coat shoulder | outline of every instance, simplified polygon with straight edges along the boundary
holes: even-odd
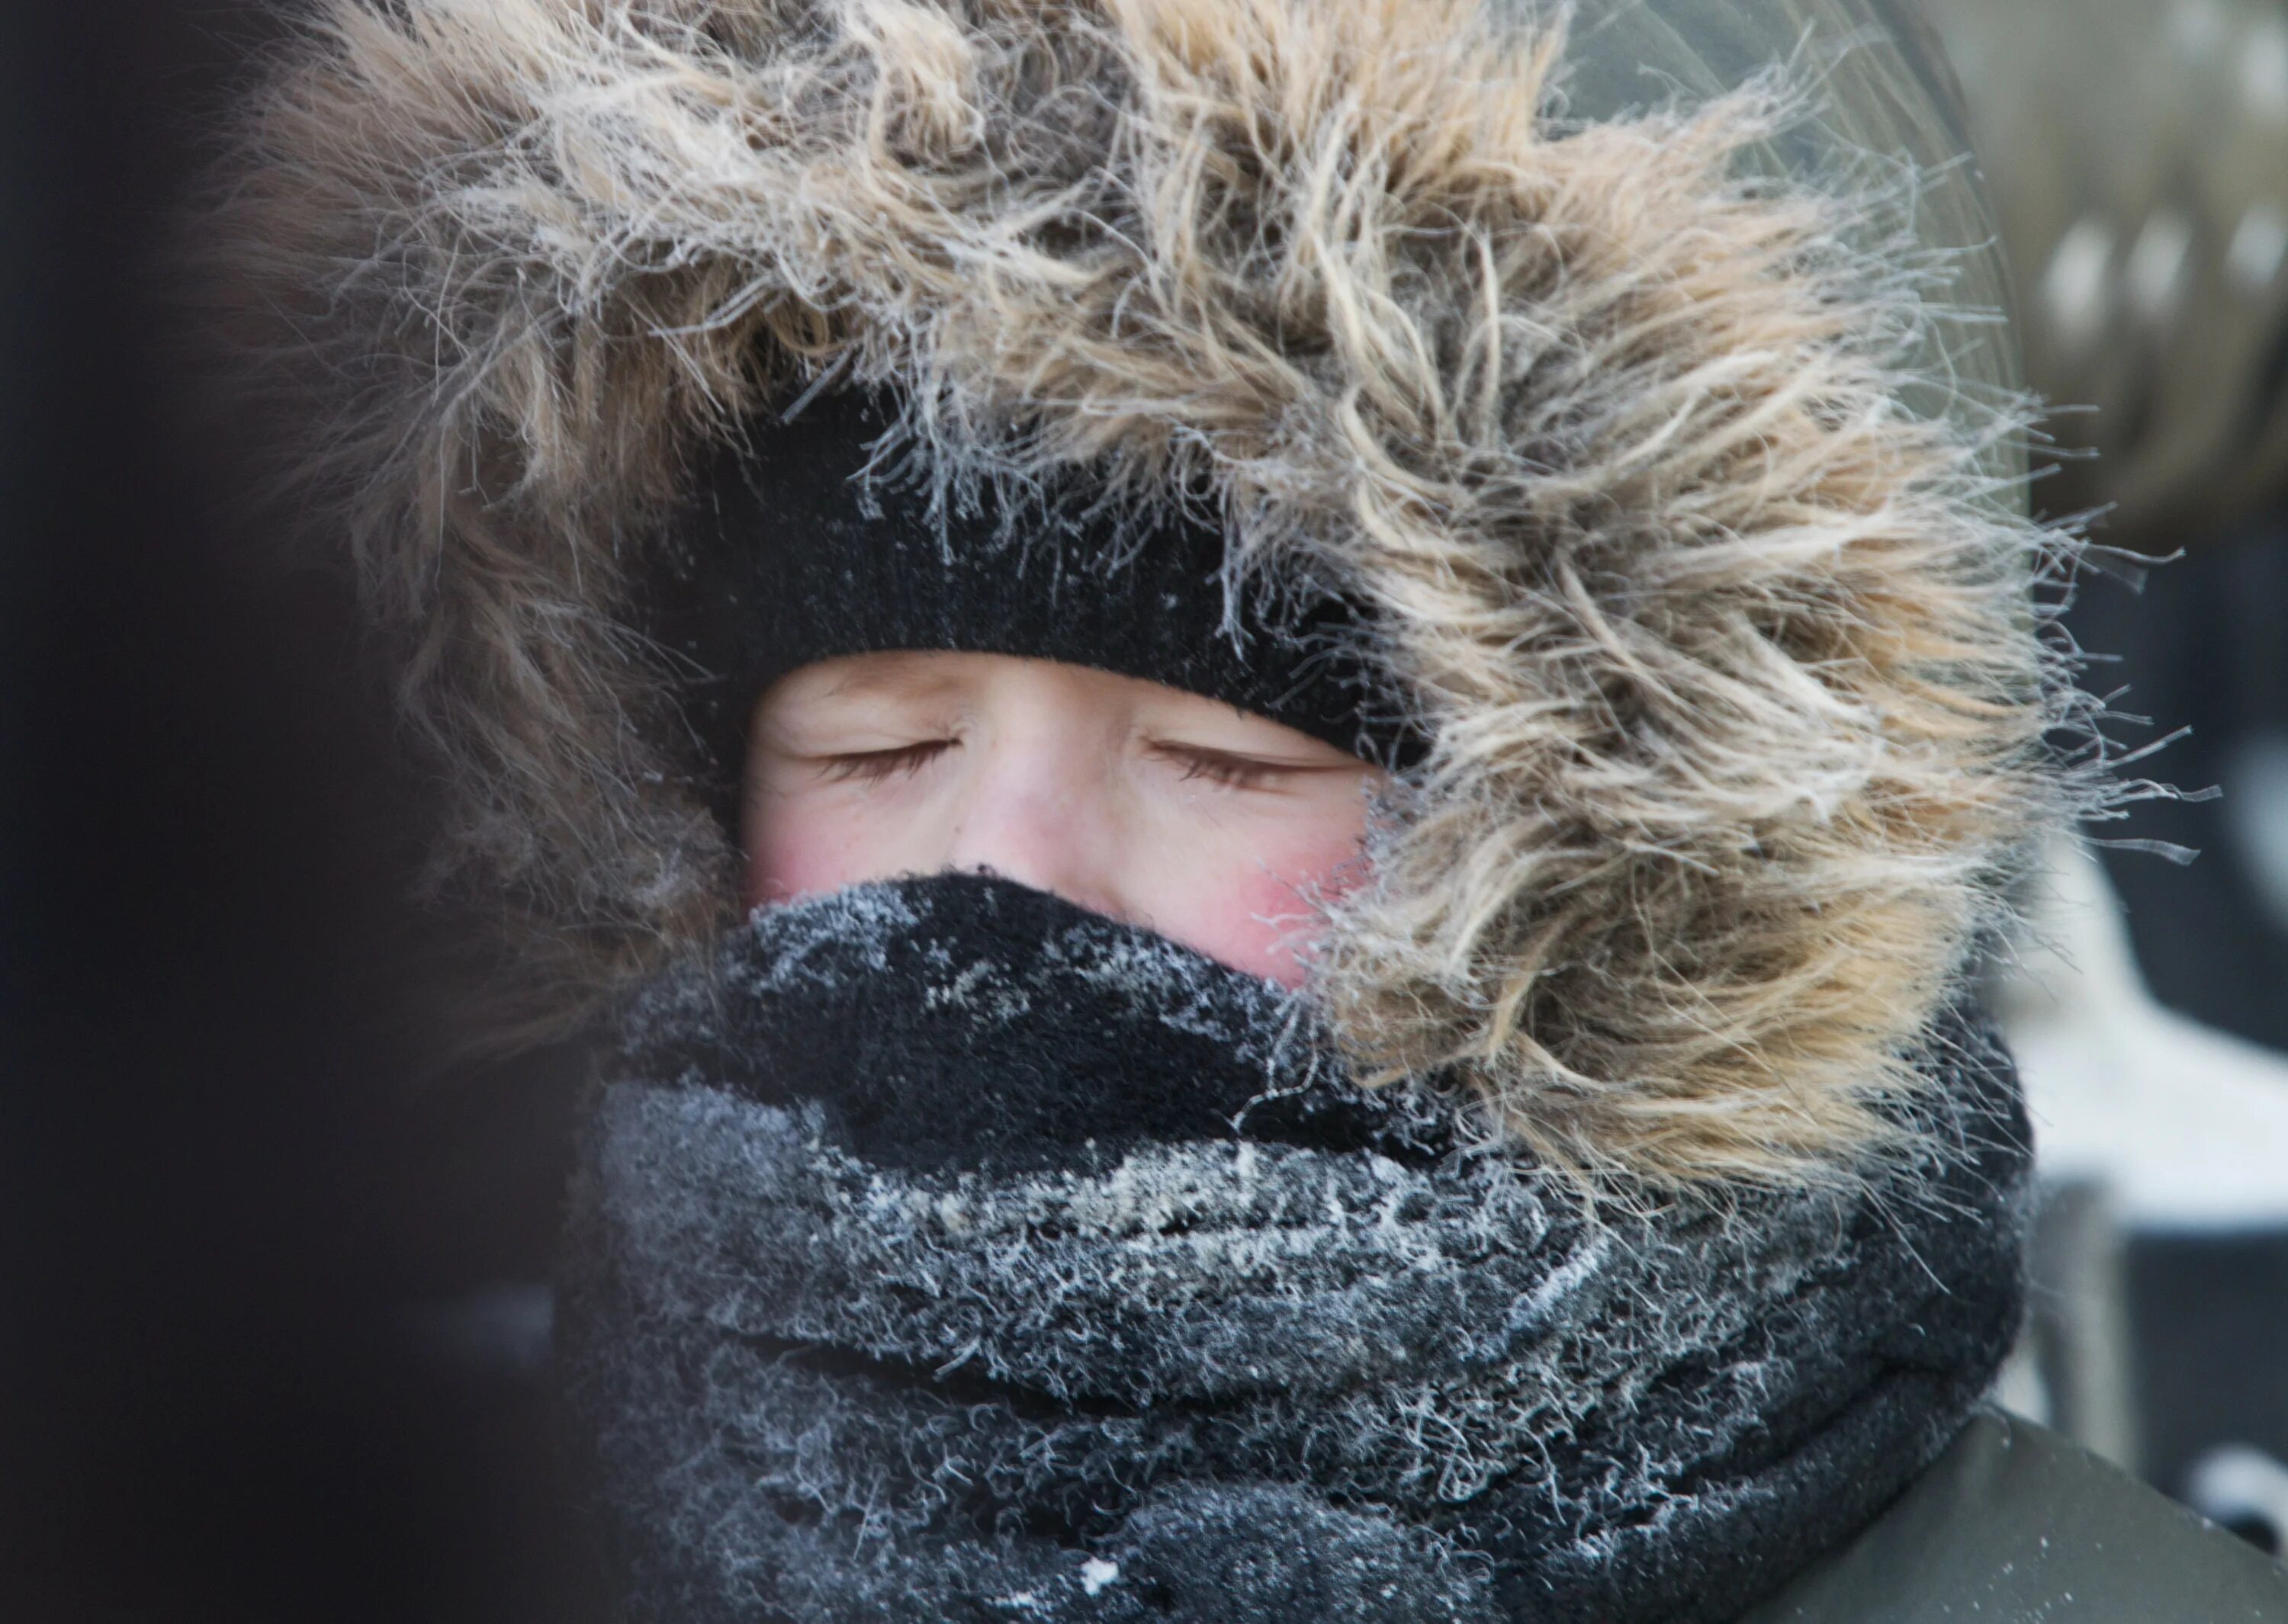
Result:
[[[1740,1624],[1932,1624],[1962,1618],[2006,1624],[2288,1624],[2288,1569],[2062,1438],[2020,1418],[1991,1410],[1980,1413],[1934,1464],[1871,1526],[1744,1618]]]

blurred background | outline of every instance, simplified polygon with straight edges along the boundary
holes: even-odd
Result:
[[[481,1070],[446,1065],[453,931],[407,904],[421,841],[421,786],[405,774],[382,698],[358,676],[356,630],[337,581],[280,568],[250,513],[233,424],[203,407],[173,321],[163,253],[217,110],[255,69],[274,24],[259,5],[83,0],[0,6],[0,1616],[34,1620],[580,1620],[592,1611],[533,1372],[548,1335],[547,1272],[576,1055],[545,1052]],[[2288,0],[1844,0],[1878,27],[1928,32],[1962,83],[1965,135],[1994,193],[2031,381],[2060,409],[2034,501],[2050,517],[2098,512],[2099,552],[2068,617],[2127,743],[2169,741],[2137,770],[2183,790],[2051,855],[2029,901],[2034,929],[1994,966],[1991,992],[2025,1066],[2045,1175],[2034,1317],[2004,1397],[2276,1550],[2288,1519]]]
[[[2086,849],[2057,849],[2029,903],[2033,930],[1996,975],[1995,998],[2024,1072],[2047,1198],[2036,1240],[2036,1318],[2005,1387],[2009,1399],[2277,1552],[2288,1530],[2288,4],[2277,0],[1914,0],[1961,82],[1970,143],[1996,202],[2030,383],[2059,408],[2046,426],[2057,454],[2033,487],[2038,511],[2095,515],[2094,553],[2066,623],[2093,661],[2084,684],[2112,701],[2117,740],[2160,747],[2133,768],[2181,792],[2143,804]]]

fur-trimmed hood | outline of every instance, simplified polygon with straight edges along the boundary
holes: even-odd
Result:
[[[1910,408],[1935,382],[1923,260],[1863,229],[1869,189],[1831,168],[1793,179],[1757,161],[1788,120],[1774,82],[1608,118],[1583,118],[1569,65],[1612,33],[1475,0],[327,0],[247,116],[213,226],[250,377],[270,396],[300,509],[354,554],[408,712],[441,755],[454,802],[444,863],[505,899],[576,989],[605,991],[721,929],[737,896],[727,841],[678,763],[672,666],[635,632],[629,606],[697,458],[747,414],[824,379],[890,388],[909,404],[901,432],[951,492],[981,479],[1016,488],[1079,463],[1140,508],[1189,502],[1221,519],[1232,570],[1307,577],[1368,608],[1376,662],[1427,743],[1377,836],[1373,880],[1331,915],[1312,994],[1368,1075],[1459,1066],[1545,1154],[1667,1176],[1783,1176],[1867,1143],[2029,835],[2066,803],[2040,745],[2067,701],[2028,594],[2046,543],[1992,487],[2003,408]]]

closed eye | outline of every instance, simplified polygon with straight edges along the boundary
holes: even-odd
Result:
[[[835,755],[820,758],[820,777],[830,782],[854,782],[874,786],[895,778],[910,776],[956,746],[957,741],[938,738],[890,749]]]
[[[1203,747],[1164,741],[1153,745],[1154,753],[1183,768],[1180,781],[1204,780],[1219,788],[1245,790],[1266,788],[1279,780],[1314,770],[1304,764],[1273,761]]]

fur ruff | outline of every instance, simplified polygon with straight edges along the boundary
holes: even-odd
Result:
[[[1911,1041],[1950,988],[2027,836],[2065,804],[2039,741],[2068,701],[2027,595],[2049,543],[1997,499],[1980,462],[2008,424],[1919,420],[1899,404],[1924,311],[1912,282],[1847,247],[1859,200],[1741,173],[1785,108],[1766,90],[1577,127],[1557,117],[1567,35],[1551,15],[1443,0],[326,0],[248,118],[216,225],[251,376],[277,399],[298,499],[354,550],[405,701],[457,797],[446,860],[506,898],[579,987],[607,991],[725,927],[732,855],[678,762],[668,662],[629,630],[628,598],[705,441],[821,379],[890,386],[910,404],[900,433],[952,503],[986,480],[1020,493],[1084,463],[1132,504],[1198,503],[1229,535],[1229,571],[1331,585],[1373,612],[1375,661],[1431,742],[1377,836],[1374,884],[1331,910],[1315,996],[1363,1075],[1459,1068],[1542,1155],[1664,1177],[1792,1178],[1879,1139]]]

